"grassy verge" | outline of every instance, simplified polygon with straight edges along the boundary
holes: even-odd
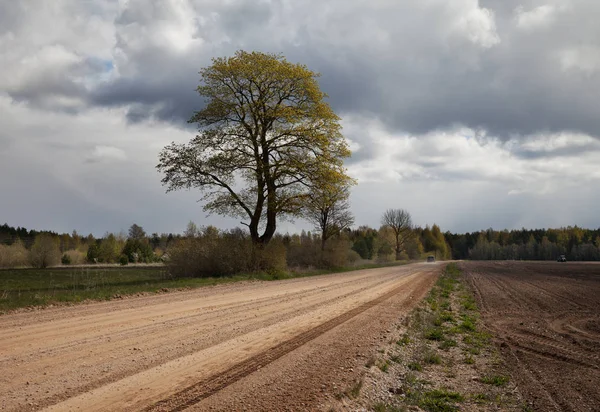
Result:
[[[171,278],[164,266],[138,267],[83,267],[65,268],[0,270],[0,314],[16,309],[26,307],[46,306],[59,303],[75,303],[87,300],[108,300],[141,293],[162,293],[171,290],[189,289],[225,283],[252,280],[260,280],[267,281],[319,275],[388,266],[392,265],[367,264],[355,267],[330,270],[296,270],[283,273],[263,273],[241,274],[236,276],[213,278]],[[393,265],[408,263],[402,262]]]
[[[471,292],[464,283],[460,269],[452,262],[446,268],[429,294],[410,315],[397,324],[398,328],[387,338],[388,342],[379,351],[379,356],[371,362],[376,366],[386,365],[385,369],[369,367],[370,380],[375,384],[362,390],[368,394],[356,402],[358,406],[381,412],[420,410],[435,412],[500,410],[505,411],[522,411],[521,400],[493,343],[481,324],[479,310]]]

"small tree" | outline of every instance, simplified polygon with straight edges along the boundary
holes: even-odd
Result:
[[[206,106],[191,118],[189,122],[198,123],[200,134],[188,144],[173,143],[162,150],[157,167],[164,175],[162,182],[167,187],[167,191],[196,188],[204,192],[205,210],[222,215],[240,216],[249,229],[251,240],[256,245],[265,246],[275,234],[277,219],[283,216],[298,216],[313,186],[327,183],[335,185],[346,176],[342,160],[351,154],[340,130],[339,118],[324,100],[326,96],[320,89],[316,79],[318,75],[303,65],[290,63],[282,55],[239,51],[231,58],[215,58],[212,65],[200,71],[202,82],[197,90],[207,101]]]
[[[142,227],[136,224],[134,224],[129,228],[128,237],[129,239],[140,240],[145,239],[146,235],[146,234]]]
[[[340,186],[325,186],[320,188],[316,188],[311,194],[305,210],[305,218],[319,230],[321,234],[321,250],[324,251],[326,242],[330,237],[337,235],[343,230],[351,226],[354,222],[354,218],[350,210],[349,200],[349,185],[342,185]]]
[[[34,267],[45,268],[51,266],[58,265],[61,260],[61,256],[58,239],[48,234],[39,234],[35,239],[31,249],[31,262]]]
[[[410,213],[403,209],[389,209],[382,215],[381,224],[391,228],[395,237],[395,244],[396,260],[400,260],[400,255],[404,248],[407,241],[412,235],[412,223]]]

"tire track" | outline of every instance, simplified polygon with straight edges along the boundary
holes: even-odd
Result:
[[[406,285],[401,285],[379,297],[363,304],[293,338],[233,366],[225,371],[209,377],[143,410],[147,412],[160,411],[181,411],[216,393],[235,382],[251,374],[261,368],[289,353],[310,341],[362,313],[380,304],[400,292],[406,289]]]

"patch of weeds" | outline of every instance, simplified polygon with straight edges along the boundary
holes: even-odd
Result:
[[[470,347],[466,349],[467,353],[471,354],[472,355],[479,355],[481,352],[480,348],[476,347]]]
[[[423,369],[421,364],[417,362],[410,362],[407,366],[409,370],[422,372]]]
[[[463,319],[459,326],[461,330],[468,332],[475,332],[476,330],[476,321],[474,318],[467,316],[463,316]]]
[[[493,385],[498,387],[506,385],[509,381],[509,377],[508,376],[500,375],[493,375],[491,376],[486,376],[482,378],[481,377],[481,382],[487,384]]]
[[[429,340],[441,341],[444,337],[444,333],[442,329],[440,328],[432,328],[425,332],[425,338]]]
[[[477,305],[474,298],[469,295],[465,295],[461,301],[461,306],[462,304],[463,309],[471,311],[477,311],[478,309]]]
[[[395,343],[400,346],[404,346],[410,343],[410,338],[408,334],[406,333]]]
[[[532,412],[535,410],[528,404],[526,403],[522,405],[522,411],[525,412]]]
[[[447,350],[453,347],[455,347],[459,344],[454,340],[450,339],[446,339],[442,341],[439,346],[440,349]]]
[[[445,311],[446,312],[442,312],[439,317],[442,322],[454,322],[454,318],[451,312]]]
[[[471,365],[475,363],[474,357],[470,355],[466,355],[464,361],[465,364]]]
[[[407,373],[404,380],[407,384],[411,385],[415,385],[417,383],[418,379],[415,373],[410,372],[408,373]],[[420,369],[419,370],[420,372],[422,369],[422,367],[417,363],[416,366],[417,364]]]
[[[464,398],[460,393],[436,389],[437,390],[428,391],[423,393],[417,403],[419,407],[431,412],[449,412],[458,411],[459,409],[455,402],[460,402],[464,400]]]
[[[433,352],[429,352],[424,355],[423,360],[425,363],[430,364],[440,364],[443,362],[442,361],[440,356]]]
[[[400,363],[401,361],[401,357],[398,355],[392,355],[390,358],[391,361],[395,363]]]
[[[479,404],[483,404],[488,403],[492,401],[491,397],[487,394],[483,393],[476,393],[478,394],[474,394],[470,395],[470,398],[474,403]]]
[[[383,361],[377,365],[380,370],[385,373],[387,373],[389,368],[389,363],[387,361]]]

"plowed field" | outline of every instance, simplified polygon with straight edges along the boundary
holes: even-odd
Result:
[[[393,322],[412,308],[429,290],[443,266],[436,264],[411,265],[273,282],[248,282],[222,285],[189,291],[9,314],[0,317],[0,409],[9,411],[36,410],[66,411],[213,410],[303,410],[328,409],[326,402],[331,394],[350,384]]]
[[[524,262],[462,262],[461,265],[475,291],[485,322],[499,340],[500,348],[512,371],[522,394],[532,402],[533,409],[541,411],[600,411],[600,264],[590,263]]]

